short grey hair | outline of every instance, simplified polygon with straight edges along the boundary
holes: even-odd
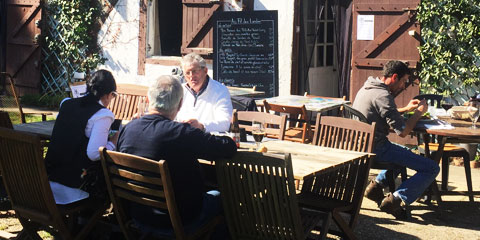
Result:
[[[154,83],[150,86],[148,92],[149,101],[149,106],[154,108],[158,111],[163,113],[170,114],[176,111],[182,99],[183,95],[183,89],[181,84],[177,77],[169,75],[162,75],[156,79]]]
[[[181,63],[183,68],[186,65],[188,65],[196,63],[201,68],[206,68],[206,63],[205,59],[198,54],[193,52],[188,54],[183,57]]]

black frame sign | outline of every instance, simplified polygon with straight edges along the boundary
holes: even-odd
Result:
[[[214,43],[213,72],[214,79],[229,86],[250,88],[256,86],[256,91],[264,91],[266,97],[278,96],[278,15],[277,11],[233,11],[228,12],[214,12],[214,35],[213,39]]]

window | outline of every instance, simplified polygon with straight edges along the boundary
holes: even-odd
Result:
[[[147,8],[147,36],[146,53],[147,57],[158,56],[181,56],[182,30],[182,1],[178,0],[149,0]]]
[[[324,7],[318,7],[318,0],[309,0],[308,4],[306,4],[306,17],[307,53],[309,58],[313,52],[311,67],[322,67],[333,66],[335,57],[334,50],[335,47],[334,42],[334,23],[332,10],[328,0],[325,3]]]

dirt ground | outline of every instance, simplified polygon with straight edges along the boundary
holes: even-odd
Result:
[[[364,198],[358,223],[354,231],[359,239],[373,240],[378,239],[465,239],[472,240],[476,239],[480,240],[480,196],[476,196],[473,203],[469,203],[467,196],[442,196],[443,202],[440,206],[434,201],[431,205],[420,202],[416,202],[410,206],[412,217],[407,221],[396,220],[393,216],[380,211],[374,202]],[[21,231],[21,226],[15,217],[13,211],[0,211],[0,230],[15,233]],[[450,166],[450,172],[449,189],[460,190],[466,190],[465,176],[463,171],[463,167]],[[473,189],[478,191],[480,188],[480,169],[472,169],[472,175]],[[41,234],[43,239],[53,239],[49,234]],[[337,236],[327,235],[328,239],[339,239]],[[112,239],[122,238],[118,234],[109,238]],[[371,175],[376,175],[375,170],[372,170]],[[409,176],[414,172],[408,172]],[[439,176],[436,181],[440,180]]]

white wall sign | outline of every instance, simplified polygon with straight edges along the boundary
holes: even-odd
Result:
[[[374,40],[374,15],[358,15],[357,18],[357,40]]]

